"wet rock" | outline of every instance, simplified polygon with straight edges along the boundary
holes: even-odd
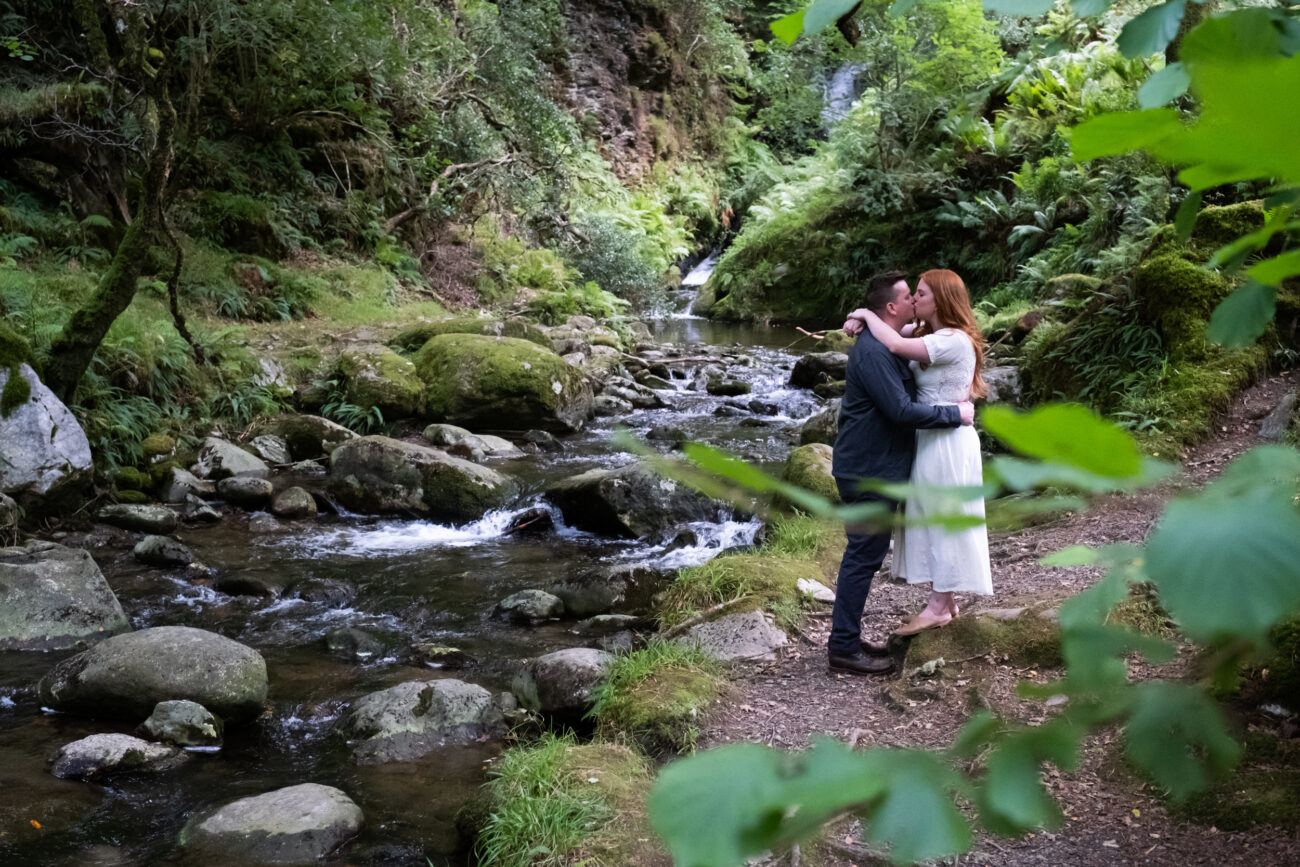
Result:
[[[513,621],[532,624],[561,617],[565,611],[565,604],[560,598],[544,591],[535,589],[526,589],[513,594],[500,601],[497,606],[497,613]]]
[[[842,398],[846,389],[846,383],[843,379],[834,381],[822,382],[813,387],[813,392],[819,397],[826,399],[831,399]]]
[[[271,510],[274,515],[288,519],[310,518],[317,516],[317,506],[314,498],[310,492],[300,486],[293,486],[278,493],[271,502]]]
[[[71,648],[129,629],[129,623],[118,601],[95,562],[87,551],[65,547],[51,542],[33,541],[21,547],[0,548],[0,650],[59,650]]]
[[[592,392],[583,375],[554,353],[525,340],[448,333],[430,339],[416,356],[416,370],[426,386],[426,412],[434,419],[464,426],[522,430],[537,428],[563,432],[581,430],[591,412]]]
[[[666,365],[657,365],[654,367],[662,367],[664,371],[665,375],[661,376],[654,373],[648,372],[638,377],[637,381],[641,384],[649,388],[656,390],[675,391],[675,387],[669,378]]]
[[[98,520],[116,527],[130,531],[161,535],[169,534],[177,528],[179,521],[176,513],[168,507],[159,506],[121,504],[103,506],[96,515]]]
[[[783,473],[783,480],[804,489],[819,495],[835,503],[840,503],[839,493],[832,473],[832,446],[821,443],[814,443],[796,447],[790,454]]]
[[[712,414],[719,417],[727,417],[736,418],[745,417],[747,414],[746,410],[733,406],[724,404],[715,408]]]
[[[359,762],[403,761],[416,758],[443,744],[466,743],[483,737],[504,734],[504,724],[501,713],[490,692],[482,687],[453,679],[410,681],[363,697],[354,702],[340,724]]]
[[[747,404],[747,408],[752,412],[759,415],[774,416],[779,413],[780,407],[775,403],[769,401],[753,400]]]
[[[324,637],[325,646],[331,655],[355,662],[371,662],[384,656],[384,645],[379,639],[364,630],[348,627],[341,627],[329,631]]]
[[[361,344],[349,347],[341,352],[337,362],[338,372],[342,374],[346,399],[349,403],[362,407],[378,407],[385,419],[404,418],[419,415],[423,404],[423,387],[413,363],[385,346]]]
[[[286,465],[293,461],[286,440],[278,435],[265,434],[256,437],[249,442],[249,451],[259,458],[268,463],[278,465]]]
[[[244,476],[236,476],[223,479],[217,482],[216,489],[218,495],[232,505],[251,510],[263,509],[268,503],[273,491],[273,486],[269,479]]]
[[[125,734],[95,734],[61,747],[53,758],[51,764],[51,773],[58,778],[96,779],[123,772],[150,773],[169,770],[178,766],[188,759],[187,753],[175,747],[153,743]]]
[[[614,469],[594,469],[560,482],[546,491],[546,496],[559,507],[570,526],[606,535],[638,538],[689,522],[718,520],[718,507],[710,499],[675,481],[661,477],[640,462]]]
[[[0,532],[8,531],[17,526],[18,521],[21,513],[19,507],[15,501],[7,495],[0,493]]]
[[[0,389],[7,403],[12,394],[26,392],[26,398],[0,412],[0,441],[3,445],[4,459],[0,461],[0,491],[24,502],[39,503],[74,492],[89,480],[93,468],[89,441],[71,411],[44,385],[31,367],[25,363],[18,365],[17,376],[23,381],[10,388],[11,367],[0,367]]]
[[[206,438],[198,453],[195,465],[191,469],[198,477],[215,481],[231,477],[248,477],[264,479],[269,477],[270,471],[266,463],[254,455],[223,439],[211,436]]]
[[[422,664],[435,668],[456,669],[466,665],[472,660],[463,650],[454,647],[429,643],[421,643],[413,646],[411,652],[412,660],[417,664]]]
[[[221,719],[196,702],[185,700],[172,700],[158,703],[149,717],[141,726],[140,730],[153,740],[166,742],[185,747],[215,746],[221,743],[224,726]]]
[[[190,565],[195,559],[189,548],[179,541],[171,537],[159,535],[149,535],[135,545],[133,551],[135,558],[142,563],[162,568],[185,567]]]
[[[763,428],[772,426],[773,423],[769,420],[764,418],[748,417],[740,420],[740,427],[747,428]]]
[[[357,437],[356,433],[334,422],[319,416],[300,414],[289,414],[278,417],[262,431],[280,436],[285,440],[291,458],[295,461],[314,460],[326,457],[339,445]]]
[[[593,411],[597,417],[611,417],[624,415],[632,410],[633,406],[630,402],[614,396],[602,394],[597,396],[593,400]]]
[[[266,665],[261,655],[253,649],[218,634],[185,626],[162,626],[111,637],[88,650],[60,662],[42,678],[38,686],[41,702],[58,710],[95,717],[139,719],[148,715],[158,702],[182,698],[198,702],[229,721],[247,721],[263,712],[267,693]]]
[[[794,366],[788,384],[793,387],[804,388],[812,388],[820,382],[831,381],[843,381],[846,377],[848,355],[842,352],[821,352],[807,354],[798,359]]]
[[[534,445],[544,452],[564,452],[564,444],[554,435],[546,431],[534,429],[527,431],[522,435],[522,439],[526,442]]]
[[[760,611],[754,611],[726,615],[715,620],[694,626],[683,636],[677,639],[678,643],[689,645],[698,645],[705,653],[724,661],[743,659],[770,660],[776,659],[776,650],[788,644],[789,640],[783,631],[774,625],[769,616]]]
[[[748,394],[752,391],[752,386],[748,383],[737,380],[728,380],[720,378],[711,378],[707,381],[706,390],[708,394],[716,396],[734,396]]]
[[[566,610],[572,617],[586,617],[619,609],[632,610],[648,608],[653,595],[661,589],[668,579],[662,573],[636,564],[622,564],[613,566],[602,566],[587,570],[564,580],[551,587],[550,592],[562,600]]]
[[[246,596],[279,597],[284,591],[283,578],[277,573],[256,572],[244,570],[232,573],[218,573],[213,582],[213,590],[232,596]],[[262,516],[269,520],[274,521],[270,516]]]
[[[987,402],[992,403],[1009,403],[1017,406],[1020,401],[1022,390],[1021,382],[1018,368],[1012,365],[1003,365],[987,369],[983,373],[983,378],[988,388]]]
[[[283,530],[283,524],[273,516],[264,512],[259,512],[250,516],[248,522],[248,532],[254,534],[263,534],[279,532]]]
[[[603,395],[620,399],[637,408],[646,409],[660,408],[667,405],[663,398],[651,389],[630,380],[623,379],[608,383],[603,390]]]
[[[165,434],[153,434],[144,438],[141,443],[140,450],[146,461],[151,464],[167,460],[175,455],[177,443],[173,437]]]
[[[635,627],[642,625],[643,619],[632,615],[618,614],[602,614],[591,617],[576,624],[576,630],[583,634],[605,635],[630,630]]]
[[[835,400],[825,409],[809,418],[800,429],[799,439],[801,444],[817,443],[834,444],[838,430],[838,419],[840,404],[840,400]]]
[[[192,819],[181,832],[180,841],[185,848],[211,854],[227,864],[312,864],[325,857],[359,832],[363,821],[363,812],[342,790],[314,783],[305,783],[229,803],[210,814]]]
[[[521,512],[513,516],[509,526],[503,531],[503,535],[540,535],[552,531],[554,527],[554,520],[550,510],[539,507]]]
[[[658,425],[651,428],[646,435],[646,440],[669,443],[675,447],[679,447],[687,441],[688,437],[685,431],[680,427],[665,425]]]
[[[612,655],[603,651],[587,648],[571,648],[547,654],[529,662],[513,682],[512,691],[526,709],[547,715],[567,718],[580,717],[590,709],[595,688],[605,677]]]
[[[429,322],[423,322],[399,334],[388,344],[403,352],[415,352],[433,337],[443,334],[472,334],[525,339],[543,346],[551,346],[551,341],[543,329],[527,319],[516,317],[504,320],[474,316],[464,316]]]
[[[173,467],[169,471],[161,486],[164,500],[169,503],[183,503],[191,496],[200,498],[213,496],[216,489],[214,483],[200,478],[187,470],[179,467]]]
[[[516,484],[507,476],[436,449],[378,436],[368,436],[347,443],[337,448],[331,456],[330,490],[344,508],[361,513],[416,513],[439,519],[464,522],[476,520],[492,509],[505,505],[517,492]]]
[[[192,495],[188,495],[183,506],[183,519],[188,523],[216,524],[221,520],[221,514],[215,509],[205,502]]]
[[[294,588],[294,597],[328,608],[339,608],[345,606],[357,596],[358,591],[355,585],[348,582],[336,579],[310,579]]]

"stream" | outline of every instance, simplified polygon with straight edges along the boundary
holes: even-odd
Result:
[[[631,459],[611,446],[615,420],[595,418],[584,432],[567,438],[565,452],[488,463],[520,479],[525,492],[511,508],[458,528],[421,520],[325,515],[311,522],[286,522],[265,532],[238,511],[211,528],[184,528],[177,534],[202,562],[223,574],[267,580],[293,590],[278,596],[229,596],[180,572],[141,566],[126,545],[109,545],[92,552],[135,628],[186,624],[220,633],[256,648],[268,662],[271,711],[249,725],[229,727],[221,750],[194,755],[176,772],[114,777],[106,784],[59,780],[50,774],[46,760],[59,747],[91,733],[132,730],[130,725],[57,714],[40,708],[34,685],[64,654],[0,653],[0,859],[9,864],[104,865],[197,863],[176,844],[178,832],[194,811],[296,783],[315,782],[340,787],[364,810],[365,826],[329,863],[392,865],[460,865],[469,858],[454,822],[457,810],[476,794],[501,743],[440,748],[416,761],[358,766],[332,729],[350,700],[407,680],[449,676],[505,692],[522,660],[558,649],[592,644],[569,620],[521,627],[493,616],[495,603],[521,589],[547,587],[581,569],[622,561],[665,571],[705,561],[727,548],[750,544],[760,524],[746,517],[693,526],[692,544],[674,548],[663,540],[612,540],[568,528],[554,509],[555,531],[541,536],[501,535],[511,514],[532,505],[546,506],[539,493],[551,482],[596,467],[619,465]],[[826,404],[810,392],[785,386],[796,356],[816,348],[791,328],[716,323],[681,313],[650,322],[656,342],[740,348],[753,364],[730,369],[754,388],[744,399],[775,405],[775,414],[715,415],[729,399],[690,390],[686,379],[668,397],[669,408],[635,411],[616,420],[637,435],[664,424],[772,469],[785,460],[803,422]],[[387,651],[361,665],[330,656],[321,636],[344,625],[378,636]],[[413,662],[402,650],[424,641],[459,648],[470,658],[465,667],[444,672]]]

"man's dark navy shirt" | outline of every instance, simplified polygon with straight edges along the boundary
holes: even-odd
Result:
[[[894,355],[865,329],[849,353],[845,391],[840,408],[838,432],[833,453],[833,475],[838,479],[859,479],[870,478],[902,483],[909,479],[915,452],[915,429],[958,427],[961,421],[957,405],[933,406],[915,403],[916,385],[907,362]]]

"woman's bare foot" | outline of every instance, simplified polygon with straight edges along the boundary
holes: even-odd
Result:
[[[902,636],[910,636],[931,629],[943,627],[952,621],[952,616],[947,614],[932,615],[928,608],[915,616],[904,625],[895,630],[895,634]]]

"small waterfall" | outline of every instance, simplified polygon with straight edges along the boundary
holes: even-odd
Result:
[[[824,126],[830,128],[847,114],[858,98],[857,80],[864,70],[863,64],[850,62],[842,65],[825,81],[823,88],[823,105],[821,117]]]
[[[690,313],[701,288],[707,281],[712,273],[721,254],[721,249],[712,252],[685,275],[682,279],[679,290],[675,292],[674,305],[676,312],[670,314],[670,318],[700,318]]]

